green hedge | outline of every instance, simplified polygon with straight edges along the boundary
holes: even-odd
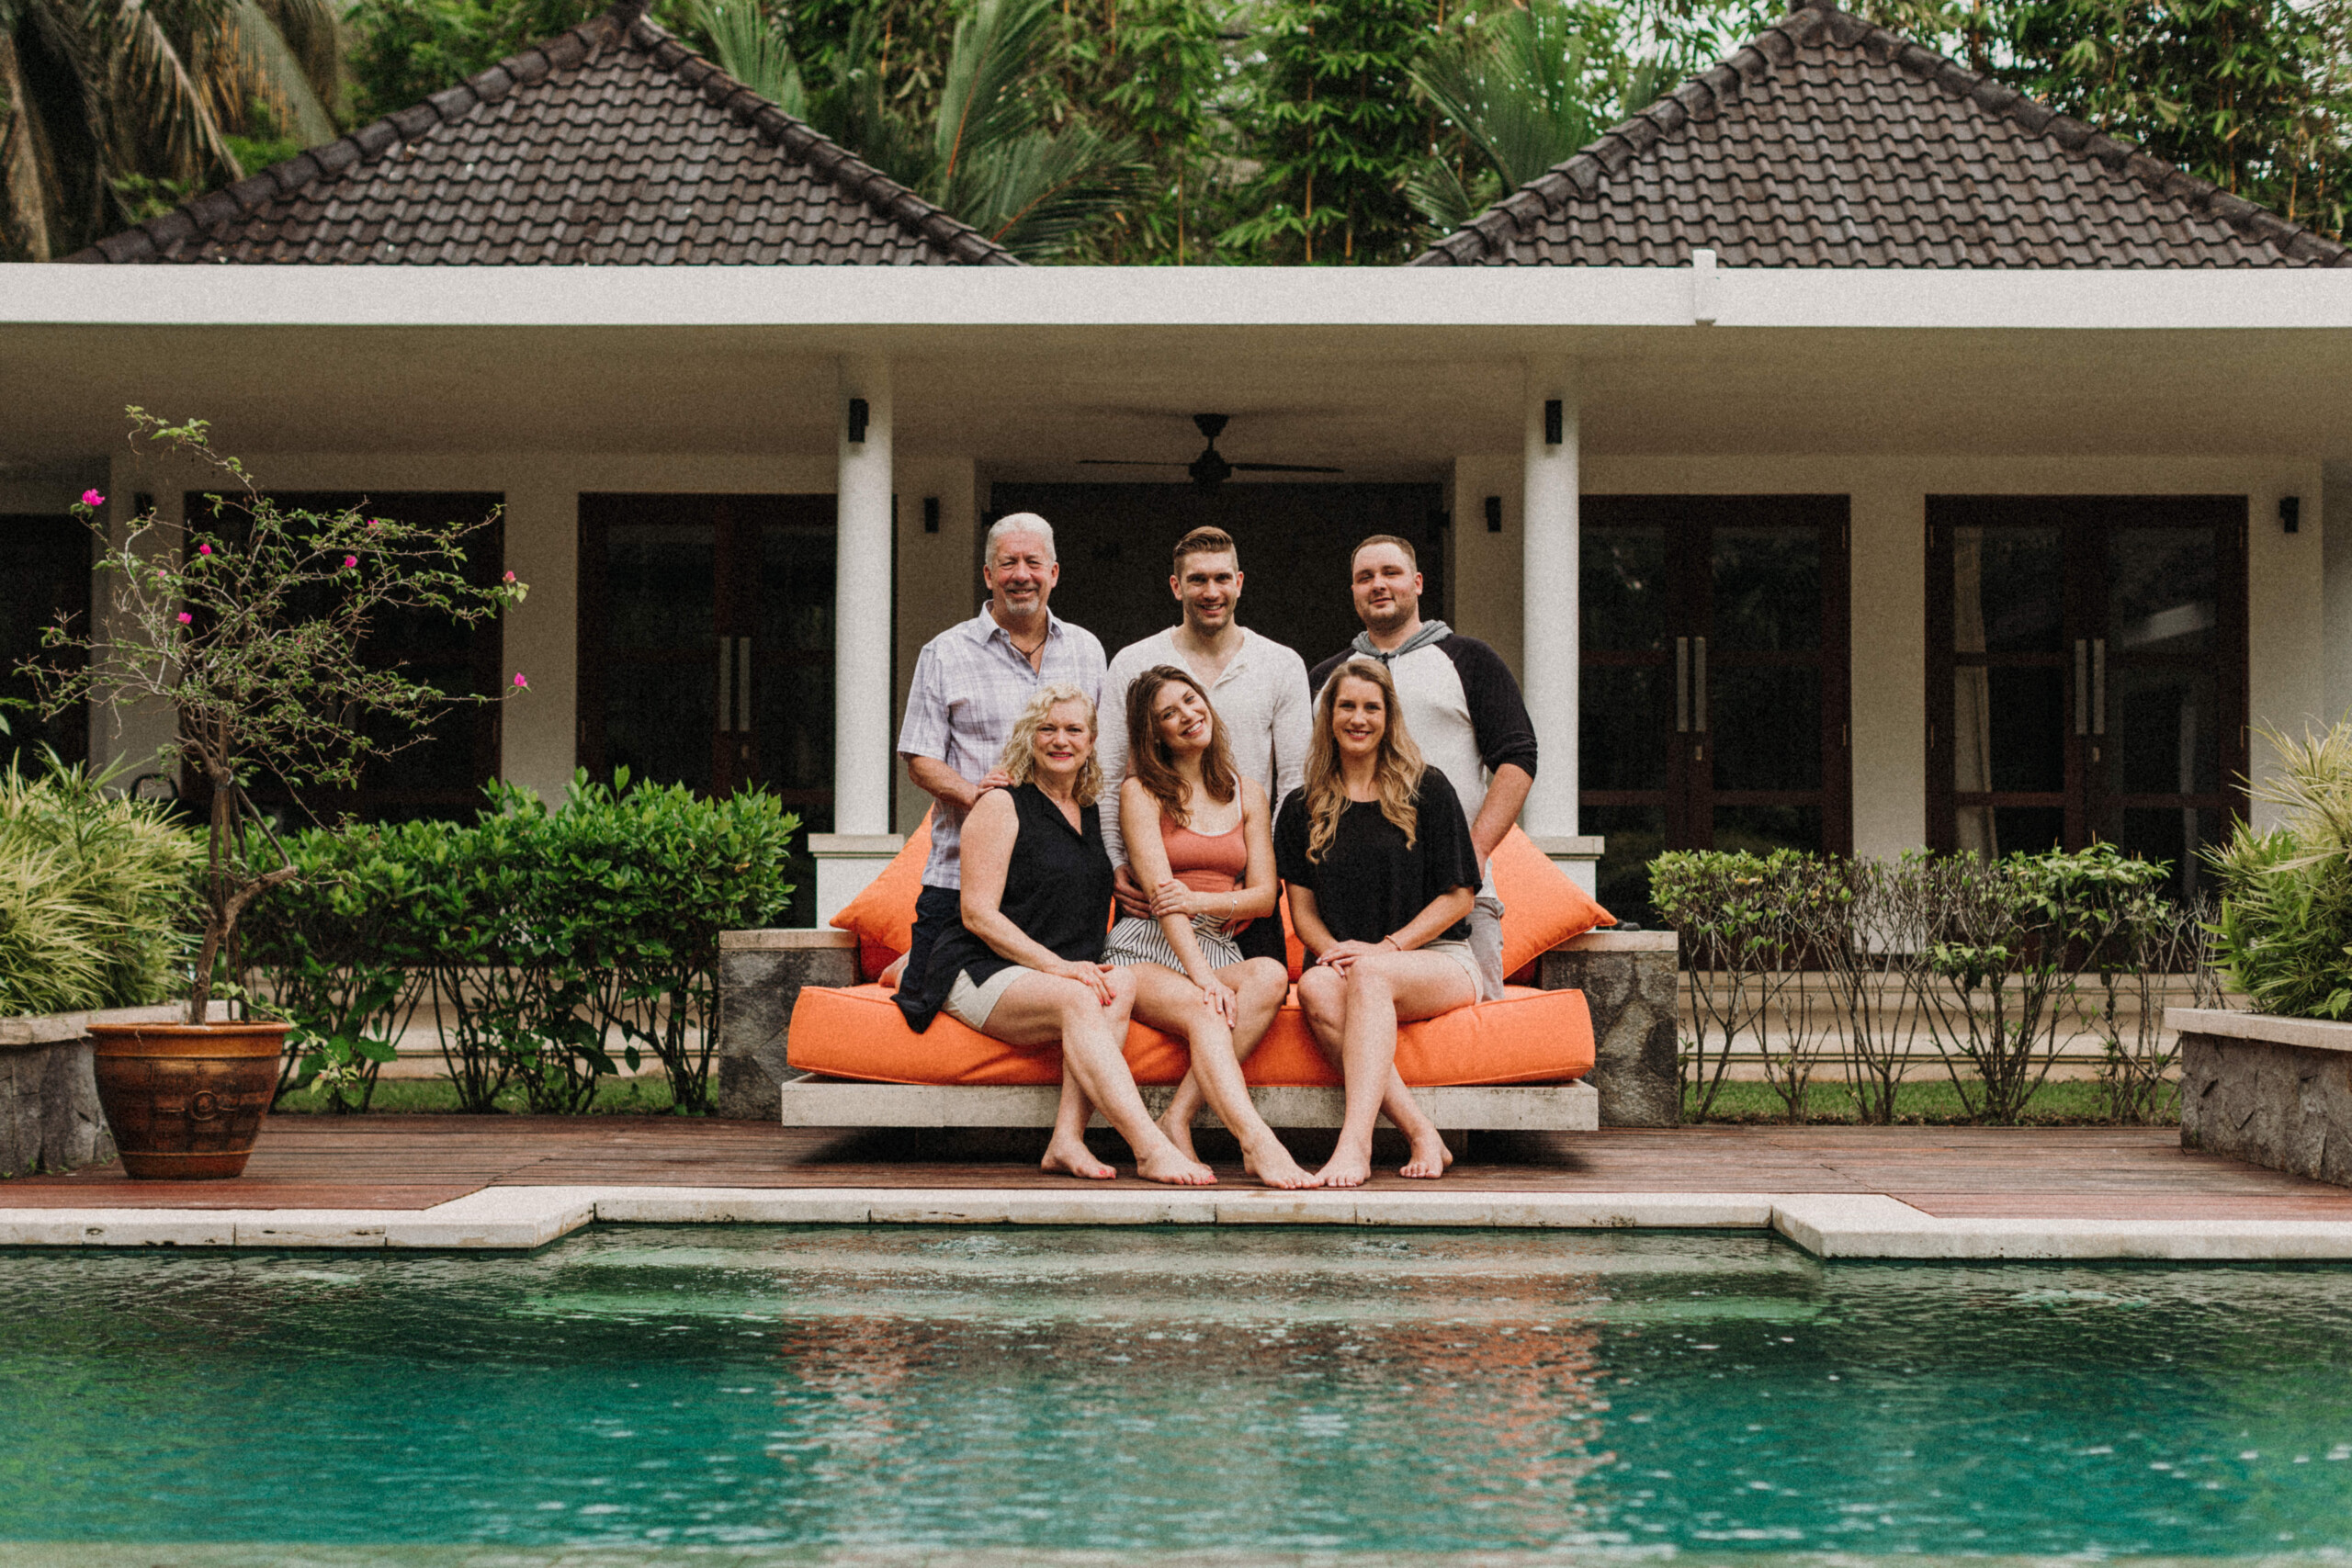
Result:
[[[786,858],[799,821],[763,793],[707,801],[680,787],[634,783],[623,773],[610,787],[578,775],[553,812],[526,790],[498,784],[472,824],[429,822],[310,830],[288,840],[302,874],[249,915],[243,954],[254,989],[296,1022],[282,1090],[325,1084],[339,1109],[365,1109],[393,1042],[423,1004],[435,1003],[440,1048],[463,1109],[488,1112],[511,1089],[534,1111],[575,1112],[594,1102],[598,1080],[651,1055],[665,1066],[678,1111],[707,1111],[718,932],[771,924],[790,901]]]
[[[2241,822],[2230,842],[2210,858],[2224,885],[2218,932],[2222,961],[2259,1010],[2280,1015],[2341,1021],[2352,1016],[2352,723],[2340,723],[2324,733],[2312,732],[2299,741],[2265,730],[2280,765],[2257,786],[2258,795],[2282,810],[2283,824],[2262,833]]]
[[[2069,1043],[2095,1040],[2101,1053],[2099,1085],[2113,1121],[2145,1122],[2165,1113],[2176,1053],[2160,1021],[2167,988],[2185,983],[2200,1004],[2219,1005],[2220,987],[2211,963],[2211,909],[2171,897],[2169,867],[2101,846],[1999,858],[1915,852],[1889,862],[1781,851],[1668,852],[1651,863],[1652,904],[1679,937],[1688,986],[1681,1069],[1701,1117],[1711,1113],[1735,1051],[1753,1049],[1792,1121],[1806,1118],[1816,1079],[1837,1062],[1864,1121],[1891,1122],[1911,1065],[1931,1045],[1971,1118],[1999,1123],[2019,1121]]]
[[[29,775],[14,761],[0,777],[0,1017],[143,1005],[168,1000],[185,983],[179,972],[189,945],[184,939],[203,846],[198,837],[173,826],[166,804],[134,801],[107,793],[108,779],[51,760],[40,776]]]

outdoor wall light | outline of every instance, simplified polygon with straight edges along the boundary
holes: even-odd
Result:
[[[1548,446],[1560,446],[1564,439],[1564,410],[1563,400],[1546,400],[1544,404],[1544,443]]]
[[[925,534],[937,535],[940,530],[940,501],[938,497],[924,497],[922,503],[922,526]]]
[[[2278,515],[2284,532],[2290,535],[2298,534],[2300,525],[2300,496],[2281,496],[2278,502]]]
[[[848,400],[847,423],[847,439],[851,445],[864,444],[866,439],[869,418],[869,407],[867,400],[861,398],[853,398]]]
[[[1502,501],[1498,495],[1489,495],[1484,498],[1484,514],[1487,531],[1491,533],[1501,533],[1503,526]]]

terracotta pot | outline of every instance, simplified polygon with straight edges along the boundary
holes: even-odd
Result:
[[[254,1021],[200,1024],[91,1024],[89,1031],[98,1094],[128,1174],[135,1179],[211,1179],[238,1177],[246,1164],[276,1089],[287,1022]]]

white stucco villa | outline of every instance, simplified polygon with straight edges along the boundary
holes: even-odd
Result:
[[[1208,520],[1241,540],[1246,621],[1319,659],[1348,633],[1345,546],[1375,530],[1420,538],[1435,613],[1497,646],[1522,678],[1544,751],[1526,828],[1606,897],[1639,906],[1642,863],[1661,847],[1790,843],[1871,853],[2111,840],[2178,862],[2241,808],[2261,725],[2299,728],[2352,705],[2352,279],[2345,250],[1838,12],[1808,8],[1403,269],[1026,268],[749,95],[625,8],[393,118],[107,243],[74,264],[0,269],[0,635],[88,600],[85,549],[62,513],[85,487],[176,516],[194,479],[135,461],[122,441],[122,405],[204,417],[269,486],[441,511],[503,505],[500,559],[533,588],[490,641],[417,653],[487,682],[526,671],[531,694],[370,790],[368,810],[458,810],[489,775],[558,792],[576,766],[780,790],[818,829],[816,918],[840,907],[922,814],[891,753],[897,707],[922,641],[975,608],[978,531],[998,512],[1034,507],[1058,524],[1064,576],[1055,607],[1116,646],[1167,621],[1167,547]],[[165,732],[158,715],[91,714],[90,749],[144,756]],[[1210,412],[1226,458],[1334,470],[1188,478]]]

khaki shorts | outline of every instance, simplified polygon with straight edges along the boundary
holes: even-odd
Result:
[[[1431,942],[1417,951],[1428,953],[1445,956],[1461,965],[1470,981],[1472,1000],[1490,999],[1486,998],[1480,961],[1470,942],[1464,940]]]
[[[952,1018],[977,1032],[986,1032],[987,1020],[1015,981],[1033,971],[1015,964],[1003,969],[984,983],[975,985],[967,972],[959,972],[941,1010]]]

